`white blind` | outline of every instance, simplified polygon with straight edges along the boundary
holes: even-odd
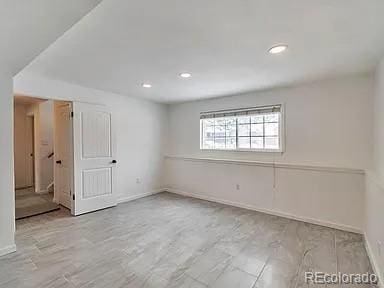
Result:
[[[205,112],[200,113],[200,119],[207,119],[216,118],[229,117],[246,115],[265,114],[276,113],[280,113],[281,111],[281,104],[277,104],[279,105],[264,106],[247,108],[236,109],[211,111]]]

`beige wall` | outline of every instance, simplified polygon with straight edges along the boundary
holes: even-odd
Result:
[[[37,111],[35,126],[36,126],[35,132],[36,134],[35,138],[36,154],[36,176],[38,185],[36,185],[36,192],[47,192],[47,186],[53,182],[53,164],[54,158],[48,158],[48,156],[53,150],[53,121],[53,101],[49,100],[38,104],[35,110]]]
[[[34,153],[33,148],[33,118],[28,116],[28,105],[24,104],[15,103],[14,108],[14,155],[15,159],[14,163],[15,173],[15,187],[18,188],[29,186],[32,186],[34,181],[33,176],[33,159],[29,154]]]
[[[15,158],[15,184],[16,188],[31,186],[35,183],[35,191],[39,193],[47,192],[47,186],[53,182],[53,157],[48,159],[48,155],[53,151],[53,100],[43,101],[36,101],[36,103],[21,103],[16,100],[14,112],[14,122]],[[35,156],[35,161],[32,161],[30,155],[33,152]],[[33,124],[30,120],[33,119]],[[34,168],[35,173],[32,172]],[[32,128],[34,129],[32,134]]]

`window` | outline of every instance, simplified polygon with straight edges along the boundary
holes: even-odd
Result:
[[[244,109],[219,111],[201,113],[200,117],[201,133],[201,149],[212,150],[237,150],[266,151],[271,151],[282,152],[282,105],[275,105],[273,106],[268,106]]]

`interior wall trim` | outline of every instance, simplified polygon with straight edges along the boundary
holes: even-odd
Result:
[[[118,198],[117,203],[118,205],[124,203],[132,201],[149,196],[159,193],[163,192],[166,190],[162,188],[163,189],[156,189],[152,191],[144,193],[134,195],[126,197]]]
[[[16,245],[14,245],[16,244],[12,245],[2,248],[0,248],[0,256],[6,255],[10,253],[16,252]]]
[[[248,160],[241,160],[213,158],[188,157],[184,156],[165,156],[165,159],[177,161],[183,161],[202,162],[219,164],[242,165],[253,166],[266,167],[286,169],[301,170],[305,170],[321,172],[339,173],[350,174],[357,174],[364,175],[366,171],[362,169],[339,167],[334,167],[314,165],[293,164],[287,163],[276,162],[276,163],[271,162],[267,162]]]

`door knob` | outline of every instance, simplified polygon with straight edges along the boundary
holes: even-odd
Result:
[[[117,163],[117,160],[111,160],[113,161],[110,163],[115,164]]]
[[[62,162],[63,161],[60,160],[56,161],[56,164],[62,164]]]

